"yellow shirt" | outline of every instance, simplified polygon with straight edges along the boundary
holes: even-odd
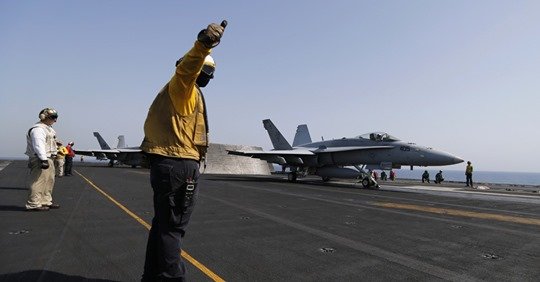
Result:
[[[58,147],[57,156],[63,157],[68,154],[68,149],[67,151],[66,147],[62,146],[60,146]]]
[[[200,160],[206,151],[208,144],[204,114],[205,110],[202,96],[196,84],[196,80],[203,66],[205,57],[210,54],[210,50],[196,40],[193,48],[186,54],[178,65],[174,74],[170,81],[159,93],[150,107],[144,126],[145,137],[140,148],[145,152],[164,156]]]

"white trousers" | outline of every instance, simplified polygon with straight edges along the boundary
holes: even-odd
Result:
[[[41,161],[37,158],[31,158],[29,166],[31,170],[30,173],[30,186],[28,198],[26,205],[26,209],[31,209],[43,206],[44,205],[52,205],[52,193],[55,181],[55,169],[53,160],[48,159],[49,165],[49,169],[41,169]]]
[[[54,162],[55,163],[56,175],[57,176],[63,176],[64,174],[64,167],[65,159],[63,158],[56,158]]]

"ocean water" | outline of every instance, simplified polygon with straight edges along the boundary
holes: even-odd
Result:
[[[486,183],[512,184],[521,185],[540,185],[540,173],[516,172],[505,172],[483,171],[475,171],[473,174],[473,182]],[[443,178],[447,181],[456,181],[465,182],[465,176],[464,171],[456,171],[450,170],[446,171],[443,169],[428,169],[427,170],[430,175],[430,180],[434,180],[436,174],[439,170],[443,170]],[[398,169],[393,171],[396,172],[398,178],[409,179],[416,179],[421,180],[421,176],[426,169],[418,168],[415,167],[412,171],[408,169]],[[378,172],[380,176],[380,171],[378,171]]]

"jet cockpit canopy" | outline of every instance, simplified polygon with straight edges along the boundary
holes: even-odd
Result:
[[[399,141],[401,140],[397,138],[384,132],[371,132],[373,133],[368,133],[355,137],[358,138],[369,139],[373,141],[383,141],[390,142],[395,141]]]

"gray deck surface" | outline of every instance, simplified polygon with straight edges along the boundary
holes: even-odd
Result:
[[[325,183],[315,178],[302,179],[299,183],[288,183],[283,176],[244,176],[202,175],[200,197],[185,239],[185,251],[219,278],[229,281],[422,281],[444,280],[540,281],[540,196],[536,193],[518,193],[504,190],[476,191],[451,183],[443,186],[404,182],[383,182],[381,190],[367,190],[348,182]],[[28,170],[24,161],[15,161],[0,171],[0,281],[138,281],[142,272],[148,230],[143,223],[151,223],[152,199],[148,170],[119,167],[111,168],[98,164],[75,164],[73,177],[58,178],[53,196],[60,209],[46,212],[25,212],[24,205],[27,195]],[[208,273],[188,262],[188,281],[212,281]],[[129,214],[110,199],[114,200],[134,214]],[[132,216],[139,216],[143,224]],[[96,190],[101,189],[108,197]]]

